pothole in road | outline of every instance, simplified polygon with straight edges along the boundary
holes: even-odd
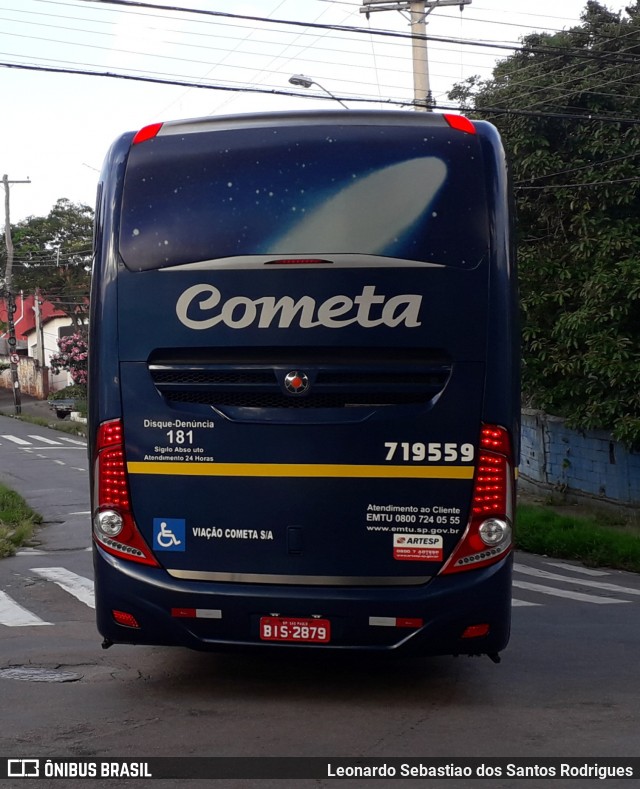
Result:
[[[55,668],[16,666],[14,667],[0,669],[0,679],[10,679],[23,681],[40,682],[74,682],[82,679],[84,675],[73,672]]]

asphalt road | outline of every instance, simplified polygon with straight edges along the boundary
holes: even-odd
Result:
[[[103,652],[91,609],[91,563],[86,449],[61,433],[0,416],[0,480],[16,489],[46,518],[37,549],[0,561],[0,698],[0,753],[12,756],[197,756],[450,757],[630,757],[638,754],[640,716],[637,707],[640,642],[640,576],[585,567],[520,553],[516,559],[512,640],[498,667],[485,658],[444,658],[385,661],[323,655],[209,655],[178,649],[118,646]],[[431,780],[418,785],[453,787],[537,787],[549,782],[504,778],[492,780]],[[629,786],[628,781],[555,780],[551,786]],[[217,781],[219,787],[282,786],[282,781]],[[128,780],[96,780],[90,786],[130,786]],[[295,782],[296,786],[328,787],[333,780]],[[407,781],[382,779],[375,786],[405,786]],[[177,782],[153,780],[150,787],[177,786]],[[67,782],[41,780],[38,785],[59,787]],[[348,787],[373,785],[368,781],[347,780]],[[207,781],[189,781],[188,787],[212,786]],[[18,778],[6,786],[25,786]]]

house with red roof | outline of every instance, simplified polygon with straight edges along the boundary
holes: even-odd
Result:
[[[14,320],[16,341],[15,352],[22,358],[31,359],[31,365],[49,368],[51,356],[59,352],[57,341],[60,337],[75,333],[75,328],[72,321],[65,313],[58,309],[50,302],[44,299],[39,299],[40,323],[39,328],[36,313],[36,298],[34,294],[25,295],[21,292],[15,296],[16,309],[14,313]],[[8,357],[10,352],[9,340],[7,299],[0,297],[0,359]],[[71,383],[68,373],[64,372],[54,376],[49,369],[48,380],[44,386],[44,391],[55,391]],[[21,365],[20,374],[24,365]]]

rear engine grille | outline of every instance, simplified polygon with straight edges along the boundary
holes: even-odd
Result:
[[[404,405],[427,404],[445,388],[452,366],[439,355],[427,355],[419,361],[417,351],[410,351],[408,361],[397,360],[404,354],[399,349],[394,359],[386,349],[377,355],[370,350],[346,358],[343,351],[337,361],[331,361],[330,351],[325,354],[303,350],[296,356],[289,351],[284,358],[271,358],[266,362],[255,360],[259,353],[244,354],[245,358],[235,360],[217,358],[213,355],[207,359],[189,360],[152,358],[149,363],[149,370],[157,390],[169,403],[190,403],[224,407],[284,409],[337,409],[372,406],[378,407]],[[310,385],[305,393],[291,394],[285,387],[285,376],[292,371],[304,373]]]
[[[295,398],[290,396],[276,393],[237,393],[173,392],[165,397],[169,402],[184,403],[196,403],[217,406],[227,406],[251,408],[339,408],[412,404],[428,402],[423,398],[418,398],[413,394],[403,394],[399,393],[362,396],[333,394],[311,394],[307,396]]]

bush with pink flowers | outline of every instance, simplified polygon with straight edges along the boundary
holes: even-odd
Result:
[[[76,385],[86,386],[87,382],[88,350],[86,337],[79,333],[75,333],[72,335],[63,337],[58,340],[59,353],[52,356],[50,360],[50,365],[53,372],[57,374],[63,371],[68,371]]]

